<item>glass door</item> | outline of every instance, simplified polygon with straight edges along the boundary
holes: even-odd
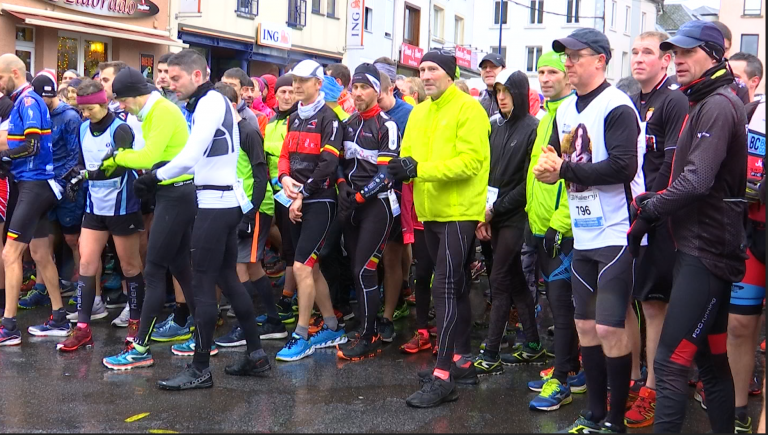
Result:
[[[57,69],[59,76],[69,69],[73,69],[81,75],[92,77],[98,72],[98,67],[99,63],[111,60],[111,52],[112,44],[111,38],[107,38],[93,35],[87,35],[71,32],[59,31],[57,62]]]

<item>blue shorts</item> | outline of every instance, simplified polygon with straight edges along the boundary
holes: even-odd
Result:
[[[48,214],[48,219],[53,222],[58,220],[63,234],[79,234],[81,231],[81,226],[85,210],[85,200],[88,188],[84,187],[78,190],[76,198],[74,202],[70,201],[64,196],[58,201],[56,205]]]
[[[763,301],[765,297],[766,273],[766,266],[754,257],[749,249],[747,252],[748,258],[746,261],[746,272],[745,276],[740,283],[735,283],[732,287],[729,312],[733,314],[744,315],[754,315],[758,316],[762,313]]]

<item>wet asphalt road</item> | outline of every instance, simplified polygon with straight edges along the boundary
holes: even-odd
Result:
[[[153,343],[154,367],[123,372],[108,371],[101,363],[102,357],[119,352],[126,329],[111,328],[109,321],[120,313],[111,309],[109,318],[93,322],[95,349],[67,354],[58,353],[55,348],[58,338],[38,339],[26,334],[26,327],[44,321],[50,313],[47,307],[19,313],[18,322],[24,333],[22,346],[0,348],[0,432],[286,432],[554,432],[570,425],[587,405],[586,395],[574,395],[573,403],[555,412],[546,413],[530,411],[527,403],[536,395],[526,389],[526,382],[537,378],[542,366],[506,368],[502,375],[483,378],[478,386],[459,388],[459,401],[432,409],[420,410],[406,407],[405,398],[419,388],[416,371],[433,366],[431,351],[408,356],[400,353],[398,347],[412,335],[413,318],[396,321],[397,337],[377,358],[358,362],[343,362],[337,359],[335,350],[323,349],[298,362],[276,363],[273,358],[285,340],[264,341],[264,346],[274,365],[268,378],[238,378],[225,375],[222,369],[241,355],[242,349],[223,350],[212,358],[214,389],[179,392],[161,391],[156,386],[157,380],[172,376],[192,358],[172,356],[168,343]],[[705,412],[693,398],[692,388],[683,432],[708,432],[710,428]],[[551,323],[546,305],[539,319],[546,345],[551,346],[551,338],[544,332]],[[480,318],[484,304],[481,290],[473,290],[473,312]],[[756,427],[761,398],[750,398],[750,411]],[[475,350],[483,338],[484,330],[476,329],[473,335]],[[228,324],[218,329],[215,336],[226,334],[233,319],[227,318]],[[125,419],[141,413],[150,414],[129,424]],[[759,354],[758,365],[764,371],[764,356]],[[630,431],[631,433],[651,433],[651,428]]]

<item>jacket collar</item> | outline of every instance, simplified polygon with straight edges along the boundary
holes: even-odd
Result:
[[[562,102],[568,98],[573,95],[575,95],[575,91],[571,91],[570,93],[563,97],[559,99],[555,100],[546,100],[545,103],[545,109],[549,114],[549,112],[557,110],[557,109]]]
[[[456,95],[459,91],[453,83],[448,88],[441,97],[436,100],[431,100],[433,105],[437,108],[440,109],[444,107],[450,103],[454,99]]]

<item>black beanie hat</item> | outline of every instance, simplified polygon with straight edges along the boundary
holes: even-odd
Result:
[[[55,83],[49,75],[41,73],[33,79],[31,83],[35,91],[39,96],[44,97],[52,98],[57,96],[57,88]]]
[[[286,74],[281,76],[276,80],[274,90],[276,94],[277,90],[283,87],[292,87],[293,80],[292,75],[288,74]]]
[[[134,68],[128,67],[120,71],[115,77],[112,84],[113,98],[122,98],[142,96],[151,93],[152,89],[147,83],[143,74]]]
[[[379,70],[373,65],[369,63],[363,63],[356,68],[351,81],[352,84],[361,83],[368,85],[380,93],[381,87]]]
[[[456,80],[458,75],[457,72],[457,65],[455,55],[447,50],[443,49],[434,49],[427,52],[422,58],[420,63],[423,63],[427,61],[436,63],[439,66],[445,71],[452,80]]]

